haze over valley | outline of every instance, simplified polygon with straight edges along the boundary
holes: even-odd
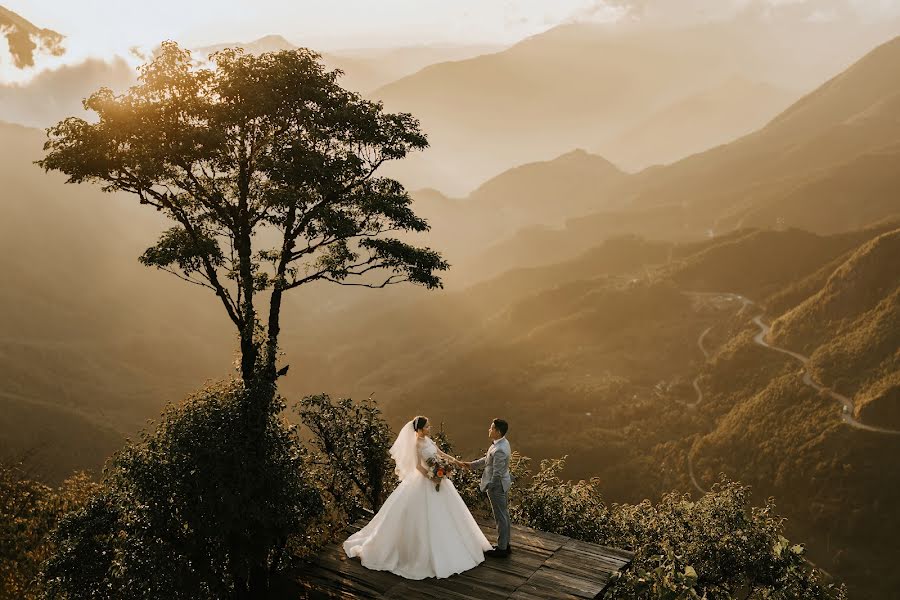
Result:
[[[515,39],[464,36],[427,43],[335,43],[320,50],[325,68],[344,71],[337,83],[418,120],[430,147],[382,167],[412,195],[412,210],[429,222],[431,230],[397,237],[439,251],[450,264],[439,291],[400,285],[374,290],[315,282],[284,296],[280,349],[290,369],[278,387],[289,403],[311,394],[375,399],[393,427],[425,413],[466,453],[484,450],[484,425],[497,415],[509,419],[515,448],[535,461],[567,455],[566,477],[598,480],[608,502],[637,502],[669,491],[702,494],[724,475],[751,485],[757,501],[774,495],[792,536],[806,541],[811,560],[848,586],[851,598],[889,598],[900,589],[896,536],[900,522],[900,77],[900,4],[888,2],[877,16],[848,1],[757,2],[691,3],[676,19],[661,2],[592,2]],[[25,461],[37,477],[55,485],[81,468],[98,472],[106,460],[170,403],[240,367],[239,342],[213,293],[136,260],[169,225],[164,217],[124,192],[104,193],[97,184],[66,185],[66,176],[38,168],[48,127],[69,116],[86,116],[81,100],[105,85],[119,94],[138,82],[136,67],[160,51],[153,47],[100,56],[81,51],[76,32],[0,6],[0,170],[0,272],[0,458]],[[287,23],[283,31],[223,30],[221,41],[187,37],[195,59],[237,44],[253,55],[306,46]]]

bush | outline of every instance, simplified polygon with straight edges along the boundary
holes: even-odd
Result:
[[[595,479],[589,482],[580,481],[576,483],[562,481],[559,476],[565,465],[565,457],[559,459],[542,461],[538,472],[531,477],[530,483],[526,488],[517,490],[510,512],[513,520],[539,530],[557,533],[572,538],[588,541],[595,541],[605,538],[609,512],[598,490],[598,483]]]
[[[764,507],[750,507],[750,488],[724,479],[698,501],[692,502],[689,497],[673,493],[665,496],[654,506],[649,500],[636,505],[605,505],[595,482],[564,482],[558,477],[565,460],[544,461],[527,488],[520,490],[520,500],[512,509],[512,517],[518,523],[590,542],[632,550],[635,554],[631,565],[616,576],[607,597],[626,600],[728,599],[732,598],[759,599],[837,600],[846,598],[844,588],[820,582],[820,573],[805,561],[802,545],[792,545],[783,536],[783,519],[777,516],[771,499]]]
[[[381,414],[376,402],[370,398],[360,403],[345,397],[334,402],[326,393],[304,397],[294,408],[309,431],[310,454],[321,487],[328,496],[331,504],[338,513],[334,515],[335,519],[355,518],[367,511],[377,511],[397,482],[389,452],[395,436]]]
[[[308,477],[308,458],[300,442],[296,427],[288,425],[278,416],[284,405],[279,397],[271,404],[259,431],[246,425],[256,421],[248,391],[236,380],[207,386],[178,407],[168,406],[157,427],[120,451],[106,470],[102,489],[85,508],[64,519],[54,537],[58,549],[45,566],[44,581],[50,596],[69,599],[92,598],[188,599],[238,597],[265,589],[268,575],[278,567],[291,534],[313,543],[317,519],[324,509],[320,494]]]
[[[37,580],[41,565],[55,550],[50,534],[56,526],[60,516],[83,506],[98,486],[84,473],[76,473],[55,489],[27,477],[25,472],[18,466],[0,463],[0,598],[15,598],[21,600],[31,600],[40,596],[40,587]]]

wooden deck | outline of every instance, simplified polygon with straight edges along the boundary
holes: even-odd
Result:
[[[632,553],[615,549],[513,525],[511,533],[512,554],[507,558],[486,558],[485,562],[471,570],[445,579],[407,580],[387,572],[371,571],[361,566],[359,559],[348,559],[339,544],[329,546],[309,565],[290,574],[290,590],[283,590],[276,597],[313,600],[337,598],[416,600],[576,600],[601,598],[612,573],[630,564]],[[493,523],[478,521],[489,540],[497,539]],[[351,531],[357,531],[365,522],[356,523]]]

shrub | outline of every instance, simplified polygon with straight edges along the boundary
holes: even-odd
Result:
[[[102,490],[81,510],[64,519],[54,537],[58,548],[47,564],[43,577],[50,596],[69,599],[94,598],[186,599],[239,597],[265,589],[268,575],[279,566],[289,535],[310,535],[323,508],[320,494],[306,475],[308,458],[300,442],[296,426],[289,426],[278,416],[284,405],[279,397],[270,407],[259,432],[248,428],[249,394],[238,380],[208,385],[179,406],[168,406],[157,426],[118,453],[106,470]]]
[[[512,517],[518,523],[590,542],[635,551],[632,564],[616,576],[606,597],[628,600],[728,599],[732,598],[761,599],[843,600],[846,596],[843,587],[822,583],[819,571],[805,562],[803,545],[791,545],[783,535],[783,519],[775,514],[775,507],[771,499],[762,507],[751,507],[749,487],[724,479],[697,501],[676,493],[665,495],[655,506],[648,500],[636,505],[605,505],[595,482],[566,482],[558,476],[565,463],[561,460],[544,461],[528,487],[520,491],[520,500],[512,509]]]
[[[98,486],[86,473],[76,473],[56,489],[29,478],[19,465],[0,463],[0,598],[12,598],[27,600],[40,597],[40,587],[37,580],[41,564],[56,550],[50,535],[56,526],[60,516],[83,506]]]
[[[565,466],[565,457],[558,459],[541,461],[540,470],[531,477],[530,484],[516,493],[511,509],[511,518],[515,521],[543,531],[547,531],[586,541],[595,541],[605,538],[609,516],[609,512],[602,499],[597,480],[573,482],[565,482],[560,479],[559,474]]]
[[[389,452],[394,436],[374,400],[370,398],[362,402],[355,402],[348,397],[333,401],[326,393],[304,397],[294,408],[309,431],[308,440],[310,455],[323,491],[328,495],[333,507],[347,516],[355,518],[367,510],[377,511],[397,482]]]

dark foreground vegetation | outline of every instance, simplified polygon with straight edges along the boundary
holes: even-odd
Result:
[[[376,510],[396,483],[387,450],[395,437],[373,401],[333,400],[325,395],[306,397],[293,407],[303,425],[290,424],[274,409],[264,423],[262,451],[241,425],[245,391],[238,379],[206,386],[179,406],[170,406],[156,423],[112,457],[99,481],[78,473],[56,489],[31,481],[13,466],[4,466],[0,483],[2,594],[4,598],[116,599],[246,598],[250,577],[262,577],[267,587],[285,567],[296,564],[342,534],[347,524],[369,510]],[[748,487],[724,479],[698,500],[670,493],[655,503],[606,504],[597,481],[566,482],[559,477],[565,459],[545,461],[533,472],[526,457],[516,456],[513,516],[518,523],[588,541],[635,550],[635,562],[615,581],[610,597],[658,599],[693,598],[845,598],[843,589],[824,582],[822,574],[805,562],[803,545],[791,544],[783,535],[783,523],[771,501],[762,507],[751,506]],[[472,473],[458,473],[455,483],[473,511],[485,510],[484,498]],[[439,433],[439,442],[452,452],[447,436]],[[250,573],[259,564],[265,565],[265,574]]]

